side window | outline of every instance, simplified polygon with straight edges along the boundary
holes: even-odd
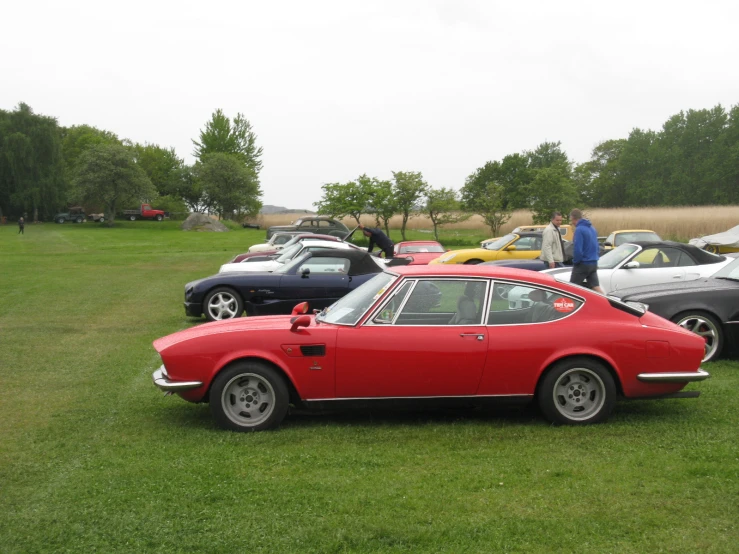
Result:
[[[541,250],[541,237],[522,237],[517,241],[515,243],[516,249],[522,251],[526,251]]]
[[[680,267],[684,267],[697,265],[695,261],[686,253],[684,252],[680,252],[680,255],[679,260],[677,265]]]
[[[408,292],[412,287],[414,281],[408,281],[396,290],[396,291],[383,306],[377,316],[373,319],[373,323],[380,324],[391,324],[394,320]]]
[[[615,234],[611,233],[606,239],[605,242],[609,243],[610,245],[614,246]]]
[[[494,283],[487,320],[487,325],[502,325],[536,323],[543,323],[560,319],[577,310],[582,303],[579,301],[559,293],[534,287],[501,283]]]
[[[487,286],[487,280],[481,280],[437,279],[439,280],[419,280],[410,294],[408,299],[401,312],[395,320],[395,325],[472,325],[481,323],[482,313]]]
[[[676,267],[682,263],[681,257],[685,258],[685,265],[694,265],[693,260],[683,254],[679,249],[669,248],[652,248],[646,249],[633,259],[640,263],[640,268],[651,268]]]
[[[305,268],[310,270],[311,274],[324,274],[339,273],[348,274],[350,266],[350,261],[346,259],[336,258],[311,258],[299,266],[297,273],[300,275]]]

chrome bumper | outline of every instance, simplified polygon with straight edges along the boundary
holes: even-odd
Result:
[[[642,373],[637,375],[637,379],[644,382],[667,383],[684,383],[700,381],[704,380],[710,377],[709,373],[701,369],[696,372],[683,372],[661,373]]]
[[[174,381],[170,380],[165,368],[163,365],[152,374],[154,385],[164,392],[180,392],[197,388],[202,386],[203,382],[193,381]]]

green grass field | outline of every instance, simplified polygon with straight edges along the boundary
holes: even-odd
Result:
[[[176,397],[164,397],[151,384],[151,373],[161,363],[151,345],[153,339],[197,323],[186,318],[182,306],[184,282],[214,273],[232,255],[263,239],[264,231],[240,230],[221,234],[180,232],[176,223],[138,221],[108,229],[95,224],[29,225],[22,237],[13,226],[0,227],[0,395],[0,551],[7,553],[48,552],[615,552],[736,552],[739,541],[739,361],[724,361],[707,365],[714,378],[690,387],[704,392],[700,399],[620,402],[608,424],[581,428],[549,426],[534,410],[494,412],[350,413],[324,416],[290,415],[278,431],[253,434],[235,434],[215,428],[207,406],[189,404]]]

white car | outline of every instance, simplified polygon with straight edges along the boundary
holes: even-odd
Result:
[[[276,233],[265,243],[255,244],[250,247],[247,252],[252,253],[276,250],[281,250],[285,244],[291,240],[297,233]]]
[[[598,262],[598,276],[601,287],[606,294],[622,289],[639,286],[668,283],[676,283],[708,277],[733,260],[712,254],[694,246],[681,243],[662,241],[656,242],[625,243],[603,255]],[[527,290],[521,287],[500,290],[501,298],[508,301],[510,309],[522,309],[530,307],[531,303],[526,294]],[[569,266],[564,268],[546,269],[541,273],[548,273],[560,281],[570,282],[572,270]]]
[[[244,262],[223,264],[218,273],[237,272],[271,272],[298,256],[307,251],[312,251],[318,249],[360,249],[351,243],[316,240],[302,240],[284,249],[276,259],[259,262]]]

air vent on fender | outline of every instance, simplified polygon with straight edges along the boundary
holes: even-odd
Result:
[[[325,356],[325,345],[301,345],[300,349],[303,356],[310,357]]]

